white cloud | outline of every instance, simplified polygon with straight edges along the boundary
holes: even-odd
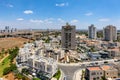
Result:
[[[72,23],[78,23],[79,21],[75,19],[70,22]]]
[[[66,3],[55,4],[55,6],[61,7],[66,6],[70,5],[69,4],[68,2]]]
[[[53,18],[48,18],[43,21],[53,21],[55,19]]]
[[[97,21],[106,22],[110,21],[111,20],[107,18],[102,18]]]
[[[88,16],[92,16],[94,14],[91,12],[87,13],[84,15]]]
[[[54,18],[47,18],[49,19],[45,19],[44,22],[47,23],[53,23]]]
[[[43,20],[37,19],[31,19],[30,22],[37,23],[53,23],[54,18],[53,20],[53,18],[48,18]]]
[[[62,23],[65,22],[63,19],[59,18],[57,20]]]
[[[24,13],[27,14],[33,14],[33,11],[31,10],[25,10]]]
[[[41,20],[36,20],[38,19],[35,20],[31,19],[30,22],[37,23],[43,23],[45,21]]]
[[[6,5],[11,8],[15,7],[11,4]]]
[[[23,18],[19,18],[15,20],[21,21],[25,20]]]

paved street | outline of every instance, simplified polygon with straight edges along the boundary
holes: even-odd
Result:
[[[81,66],[70,66],[58,65],[58,67],[62,70],[65,75],[63,76],[66,76],[66,80],[73,80],[73,76],[75,71],[81,68],[79,67]]]
[[[112,63],[115,62],[113,61],[117,59],[110,59],[110,60],[94,61],[87,62],[79,63],[72,63],[70,64],[58,63],[58,67],[63,71],[64,75],[66,78],[66,80],[76,80],[78,79],[73,79],[73,76],[78,76],[79,74],[80,73],[75,74],[76,71],[82,69],[84,69],[86,65],[89,65],[91,63],[97,63],[95,62],[102,64],[106,61],[110,62],[108,63]]]
[[[82,70],[84,70],[84,71],[86,70],[81,68],[75,72],[73,78],[73,80],[81,80],[82,76]]]

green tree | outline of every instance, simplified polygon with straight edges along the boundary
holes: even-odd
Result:
[[[36,78],[31,79],[34,80],[40,80],[42,79]]]
[[[5,75],[11,72],[11,68],[9,67],[5,68],[3,71],[3,75]]]

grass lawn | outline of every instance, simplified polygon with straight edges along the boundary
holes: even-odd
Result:
[[[61,75],[61,71],[59,69],[57,72],[53,77],[54,77],[58,80],[59,80],[59,79]]]
[[[5,58],[0,64],[0,77],[4,76],[3,75],[3,71],[5,68],[10,66],[10,61],[9,56]]]

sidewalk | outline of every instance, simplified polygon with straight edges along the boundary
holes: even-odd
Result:
[[[67,66],[80,66],[82,64],[78,63],[57,63],[58,65]]]
[[[64,80],[64,76],[65,76],[62,70],[60,68],[61,74],[60,79],[58,80]]]
[[[0,60],[0,63],[7,57],[10,55],[8,53],[5,57]]]
[[[74,73],[73,80],[81,80],[82,74],[82,70],[83,70],[85,69],[81,69],[79,70],[78,70]]]

